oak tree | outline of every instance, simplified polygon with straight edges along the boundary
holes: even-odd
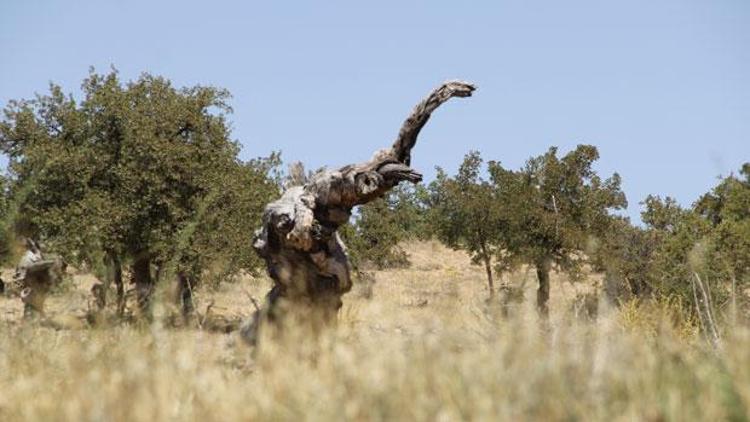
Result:
[[[504,204],[497,200],[496,193],[491,184],[480,176],[482,169],[482,159],[479,152],[473,151],[466,155],[455,177],[449,177],[440,167],[435,181],[430,185],[431,195],[430,203],[434,230],[441,241],[450,247],[467,251],[474,263],[484,265],[490,297],[494,295],[493,257],[498,256],[505,245],[507,230],[504,213],[505,209]]]
[[[535,267],[539,284],[537,292],[537,305],[541,315],[547,316],[550,290],[550,272],[553,266],[575,278],[579,273],[585,260],[583,252],[591,238],[605,235],[612,211],[624,208],[627,204],[625,196],[621,189],[621,181],[617,172],[603,181],[593,168],[593,164],[600,157],[596,147],[589,145],[581,145],[561,158],[556,147],[550,148],[545,154],[532,158],[518,171],[506,170],[499,162],[489,162],[489,170],[496,193],[496,202],[506,208],[507,223],[502,251],[505,260],[527,262]]]
[[[227,252],[238,268],[253,269],[259,262],[252,256],[236,253],[243,245],[239,242],[259,221],[264,203],[278,194],[275,184],[268,179],[264,162],[241,163],[237,158],[239,145],[231,139],[227,117],[231,110],[227,90],[204,86],[176,88],[165,78],[144,74],[134,81],[123,83],[115,70],[101,75],[92,70],[81,86],[83,97],[79,102],[53,84],[48,94],[9,103],[0,127],[0,149],[8,155],[12,195],[19,208],[15,226],[20,233],[38,238],[64,255],[71,262],[86,263],[94,268],[104,258],[110,264],[121,302],[123,297],[122,266],[128,263],[141,309],[147,311],[156,279],[167,272],[179,277],[183,285],[200,277],[209,259],[219,251]]]

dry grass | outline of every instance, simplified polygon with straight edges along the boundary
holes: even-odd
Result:
[[[747,419],[750,402],[750,331],[739,327],[726,336],[721,352],[712,352],[690,325],[670,317],[668,309],[627,306],[621,310],[603,309],[594,323],[575,317],[574,299],[597,285],[595,279],[574,286],[560,277],[553,279],[552,319],[549,326],[541,327],[532,308],[534,283],[530,273],[523,290],[526,300],[510,306],[507,318],[497,301],[488,304],[483,271],[468,264],[467,256],[431,242],[407,245],[413,261],[411,269],[377,272],[370,300],[359,287],[346,297],[338,327],[315,338],[293,330],[282,339],[268,342],[254,352],[233,335],[188,329],[168,329],[156,324],[149,327],[87,328],[71,322],[65,330],[20,323],[21,310],[17,299],[0,298],[0,420],[134,420],[488,420],[696,420]],[[212,312],[228,315],[248,315],[252,309],[247,294],[261,297],[268,280],[250,280],[222,287],[218,292],[200,292],[200,312],[213,302]],[[85,293],[92,278],[78,277],[76,289],[51,301],[55,320],[85,312]],[[503,280],[515,286],[523,285],[526,274],[522,271]]]

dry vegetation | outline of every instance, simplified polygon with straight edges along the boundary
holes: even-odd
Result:
[[[469,265],[467,256],[434,242],[407,244],[412,263],[411,268],[376,272],[372,286],[360,284],[346,297],[337,328],[314,338],[291,329],[283,339],[266,339],[255,352],[241,342],[237,333],[225,334],[202,330],[167,328],[158,322],[148,327],[91,328],[81,322],[93,277],[78,274],[69,290],[50,299],[51,324],[22,323],[19,299],[0,297],[0,420],[351,420],[531,420],[696,420],[747,419],[750,402],[750,333],[743,327],[724,333],[722,349],[714,352],[689,322],[680,319],[667,305],[626,305],[618,309],[600,304],[597,318],[591,318],[580,304],[598,287],[595,276],[574,285],[554,275],[550,325],[539,325],[534,308],[535,277],[522,271],[502,279],[515,288],[514,300],[501,295],[488,305],[483,268]],[[269,280],[249,279],[198,294],[198,311],[203,314],[211,302],[210,312],[230,317],[248,315],[252,309],[248,294],[259,298],[268,287]]]

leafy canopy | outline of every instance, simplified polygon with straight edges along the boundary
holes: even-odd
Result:
[[[489,162],[489,171],[498,199],[506,208],[507,225],[505,251],[505,260],[538,264],[543,261],[550,261],[566,271],[576,274],[580,269],[580,252],[585,250],[588,242],[593,238],[604,235],[609,225],[611,212],[628,206],[621,188],[621,180],[617,172],[603,181],[593,168],[593,164],[599,157],[597,149],[590,145],[579,145],[576,149],[561,157],[557,157],[557,148],[550,148],[545,154],[530,159],[522,169],[515,171],[504,169],[499,162]]]
[[[23,234],[37,237],[63,253],[72,261],[90,261],[99,251],[131,258],[145,257],[156,262],[169,263],[197,272],[221,251],[238,268],[253,269],[258,263],[240,239],[249,235],[257,224],[264,204],[278,192],[268,175],[269,169],[278,164],[278,157],[242,163],[237,158],[239,145],[231,139],[226,117],[232,111],[228,104],[230,96],[226,90],[203,86],[176,88],[165,78],[144,74],[134,81],[123,83],[116,71],[98,75],[92,70],[82,84],[83,99],[79,102],[63,93],[59,86],[51,85],[49,95],[37,95],[35,99],[9,102],[0,125],[0,148],[10,159],[11,194],[20,205],[16,228]]]

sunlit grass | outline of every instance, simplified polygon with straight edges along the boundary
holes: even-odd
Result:
[[[695,329],[693,323],[675,316],[668,306],[628,304],[618,309],[603,307],[594,322],[575,318],[569,307],[577,287],[558,280],[553,286],[552,322],[540,326],[533,309],[533,282],[527,282],[526,301],[513,308],[505,318],[496,303],[487,304],[482,269],[469,266],[465,256],[428,243],[408,246],[414,265],[409,269],[378,272],[371,300],[355,291],[346,296],[338,326],[317,336],[291,328],[280,338],[267,338],[256,351],[243,344],[236,333],[220,334],[192,329],[170,329],[159,323],[146,327],[73,328],[57,330],[12,319],[0,325],[0,420],[207,420],[697,420],[746,420],[750,403],[750,331],[742,326],[725,331],[721,351],[714,351]],[[246,292],[258,296],[268,285],[247,280],[212,291],[199,291],[199,311],[205,310],[209,297],[222,312],[250,313]],[[521,283],[523,272],[506,277],[508,283]]]

